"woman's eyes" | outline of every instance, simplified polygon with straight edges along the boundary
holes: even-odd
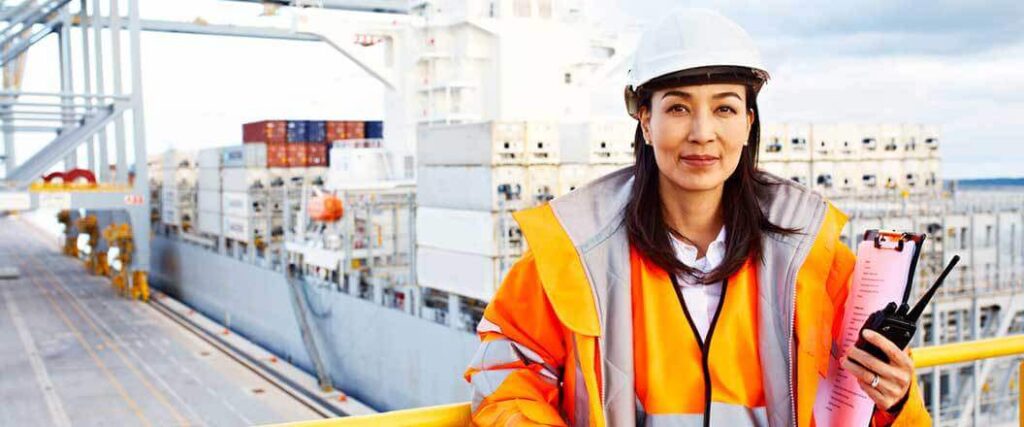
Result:
[[[669,107],[666,111],[669,113],[689,113],[689,108],[681,104],[674,104]],[[721,114],[736,114],[737,110],[731,106],[727,106],[723,105],[716,108],[714,112]]]

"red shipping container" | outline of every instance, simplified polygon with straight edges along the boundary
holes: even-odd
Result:
[[[326,142],[332,142],[340,140],[350,139],[347,135],[344,121],[328,121],[325,123],[326,137]]]
[[[327,166],[328,162],[327,159],[328,153],[327,144],[319,143],[309,143],[307,146],[307,165],[311,167],[318,166]]]
[[[267,145],[267,166],[271,168],[280,167],[289,167],[288,158],[288,143],[271,143]]]
[[[364,122],[360,121],[346,121],[344,123],[346,138],[344,139],[361,139],[365,138],[365,127]]]
[[[262,121],[243,124],[243,142],[277,143],[286,142],[287,134],[287,121],[273,120]]]
[[[308,166],[308,146],[313,145],[308,143],[294,143],[287,143],[287,155],[288,165],[291,167],[304,167]]]

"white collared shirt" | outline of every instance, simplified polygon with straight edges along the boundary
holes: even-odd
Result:
[[[702,341],[707,335],[712,320],[718,308],[722,294],[722,281],[706,285],[698,283],[691,276],[683,274],[676,277],[680,287],[686,307]],[[696,259],[698,248],[671,235],[671,241],[677,257],[683,264],[702,272],[707,273],[719,266],[725,257],[726,247],[726,229],[724,224],[716,239],[710,244],[704,258]]]

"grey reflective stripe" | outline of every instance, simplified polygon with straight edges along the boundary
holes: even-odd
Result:
[[[703,427],[704,414],[647,414],[644,426],[649,427]]]
[[[710,425],[717,426],[740,427],[768,427],[767,412],[764,407],[748,408],[743,406],[716,402],[712,402],[711,409]],[[650,427],[702,427],[704,423],[704,414],[647,414],[643,425]]]
[[[561,225],[581,255],[581,261],[595,297],[602,333],[599,339],[599,348],[606,377],[601,379],[604,411],[609,425],[620,426],[634,425],[637,411],[636,402],[628,397],[633,388],[632,329],[628,239],[622,223],[624,208],[629,198],[633,179],[631,170],[627,167],[599,179],[569,194],[551,201],[550,205]],[[760,201],[763,210],[771,223],[781,227],[799,229],[803,233],[782,237],[766,234],[763,242],[765,263],[758,266],[759,293],[759,345],[769,425],[773,427],[792,426],[796,417],[790,395],[790,380],[795,371],[790,359],[789,346],[792,342],[792,315],[796,272],[803,263],[824,217],[825,201],[821,196],[796,183],[765,173],[764,178],[777,183],[768,197]],[[621,373],[620,378],[607,377],[608,373]]]
[[[494,369],[495,367],[517,362],[521,362],[525,364],[539,364],[544,367],[541,378],[552,385],[559,385],[559,374],[549,365],[536,362],[531,358],[541,359],[538,355],[525,347],[506,338],[501,338],[481,343],[469,366],[479,372],[472,375],[470,379],[473,396],[472,408],[474,412],[482,400],[493,393],[501,384],[508,375],[521,368],[503,369]]]
[[[524,346],[505,338],[499,338],[481,344],[470,364],[471,369],[484,370],[494,367],[519,362],[526,364],[540,364],[544,369],[541,373],[550,379],[557,381],[560,377],[560,372],[553,366],[544,362],[542,358],[536,353]]]
[[[476,411],[483,400],[495,392],[509,375],[515,370],[511,369],[505,369],[503,370],[495,370],[481,371],[473,374],[471,378],[472,390],[472,410]]]
[[[750,408],[740,405],[730,404],[712,401],[711,410],[710,424],[717,426],[744,427],[765,427],[769,426],[766,407],[760,407]]]

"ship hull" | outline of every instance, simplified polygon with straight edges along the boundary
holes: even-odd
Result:
[[[324,360],[336,388],[378,410],[383,411],[467,401],[472,395],[462,376],[479,342],[474,335],[340,292],[324,289],[309,289],[307,295],[312,313],[312,325],[320,341]],[[312,372],[313,366],[303,343],[289,292],[289,286],[283,274],[219,254],[199,246],[163,236],[154,236],[151,245],[151,276],[154,287],[166,293],[305,370]]]

